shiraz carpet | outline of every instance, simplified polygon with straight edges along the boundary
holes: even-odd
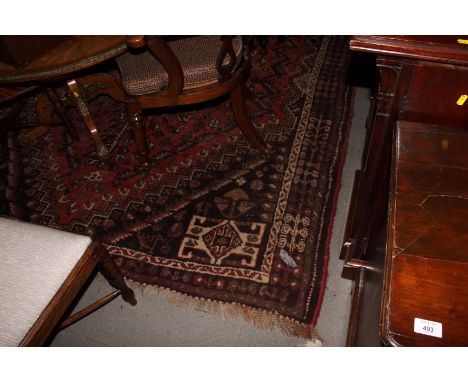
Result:
[[[97,158],[91,138],[75,112],[70,111],[81,138],[77,141],[72,141],[60,126],[51,128],[35,145],[19,147],[13,130],[1,141],[0,188],[0,214],[60,229],[97,237],[103,241],[126,278],[134,285],[171,294],[175,300],[185,304],[201,305],[221,314],[237,314],[262,327],[277,325],[292,335],[312,337],[325,287],[330,237],[346,147],[352,97],[345,80],[349,58],[347,37],[335,36],[273,37],[256,40],[251,55],[251,68],[248,84],[254,96],[247,103],[253,123],[262,133],[270,149],[266,156],[252,148],[237,126],[227,98],[208,104],[174,110],[159,110],[145,114],[151,161],[148,173],[141,170],[123,106],[105,97],[92,101],[91,108],[103,140],[112,150],[111,159],[103,163]]]

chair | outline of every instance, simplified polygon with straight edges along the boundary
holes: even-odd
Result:
[[[75,297],[97,267],[116,290],[63,321],[60,328],[64,328],[97,309],[121,294],[124,300],[133,305],[136,304],[134,293],[126,284],[120,272],[102,244],[88,237],[6,218],[0,218],[0,346],[41,346],[59,323]]]
[[[249,119],[245,103],[247,92],[245,81],[248,64],[248,51],[246,42],[240,37],[224,36],[201,36],[181,37],[174,39],[152,36],[132,36],[127,38],[128,51],[116,58],[121,75],[123,88],[131,97],[127,105],[127,110],[140,151],[147,154],[146,137],[142,124],[142,109],[194,104],[214,99],[230,92],[233,112],[241,130],[256,148],[263,152],[265,151],[265,143]]]

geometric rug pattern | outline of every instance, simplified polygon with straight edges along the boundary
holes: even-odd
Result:
[[[349,57],[347,36],[288,36],[282,38],[270,37],[253,46],[248,84],[254,96],[246,103],[253,122],[265,138],[270,151],[265,155],[254,149],[240,131],[233,117],[229,98],[187,108],[150,111],[145,116],[151,161],[148,172],[142,171],[126,118],[125,107],[106,97],[97,98],[90,106],[102,138],[111,151],[111,158],[105,162],[100,161],[86,129],[74,111],[69,112],[80,137],[78,141],[71,140],[60,126],[54,127],[33,146],[19,147],[14,130],[1,142],[0,189],[0,214],[64,230],[96,237],[102,240],[127,279],[138,285],[172,291],[187,303],[191,301],[228,314],[240,314],[249,320],[263,326],[276,325],[293,334],[310,337],[318,317],[326,279],[329,244],[335,206],[339,188],[350,118],[351,92],[345,81]]]

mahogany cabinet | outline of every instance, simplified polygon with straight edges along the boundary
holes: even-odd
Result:
[[[424,336],[422,341],[412,341],[396,340],[388,325],[388,307],[391,284],[385,280],[391,271],[389,267],[389,259],[392,255],[388,243],[389,234],[394,228],[389,221],[389,200],[392,150],[397,123],[403,131],[408,122],[441,126],[438,128],[468,129],[468,96],[468,72],[468,36],[357,36],[350,39],[351,50],[374,54],[379,77],[368,122],[367,138],[361,171],[357,171],[341,255],[344,260],[343,277],[354,278],[355,290],[349,323],[347,344],[351,346],[406,345],[420,345],[433,344],[431,336]],[[409,268],[400,267],[395,277],[410,277]],[[420,264],[413,264],[411,268],[417,281]],[[398,320],[398,312],[394,312],[392,318]],[[436,267],[429,272],[443,272]],[[421,150],[416,141],[414,150]],[[468,223],[464,223],[465,230],[468,229]],[[460,272],[466,272],[462,266]],[[466,289],[468,285],[459,285]],[[422,282],[418,288],[424,287]],[[408,294],[405,299],[412,298]],[[410,261],[420,259],[416,257]],[[442,343],[448,345],[450,341]]]

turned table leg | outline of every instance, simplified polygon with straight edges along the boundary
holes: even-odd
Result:
[[[149,162],[148,151],[145,127],[143,121],[142,109],[138,101],[134,100],[129,100],[126,105],[128,117],[131,125],[133,135],[135,139],[140,156],[143,158],[143,165],[148,166]]]
[[[67,84],[70,91],[73,99],[78,109],[79,113],[90,132],[95,142],[97,149],[98,156],[104,159],[109,156],[109,151],[105,145],[102,141],[97,130],[94,120],[91,115],[85,98],[82,94],[76,80],[69,80]]]

